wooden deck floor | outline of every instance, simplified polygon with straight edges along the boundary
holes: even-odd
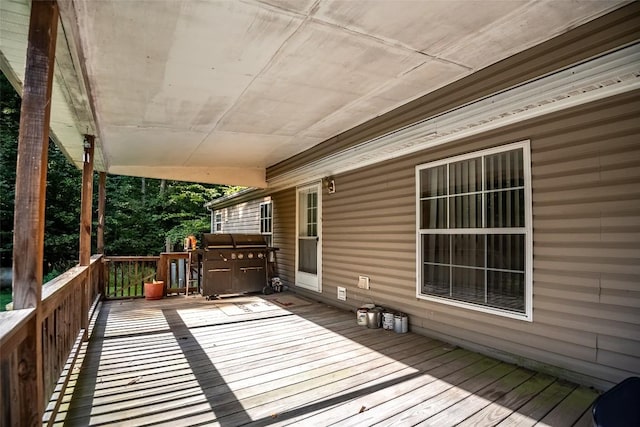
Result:
[[[411,333],[403,334],[357,326],[354,314],[302,299],[291,294],[278,294],[267,297],[252,296],[206,302],[202,297],[174,297],[156,301],[134,300],[105,302],[96,323],[88,345],[81,355],[82,366],[75,369],[58,418],[60,425],[218,425],[225,426],[258,425],[361,426],[378,425],[553,426],[590,425],[590,405],[597,395],[594,391]]]

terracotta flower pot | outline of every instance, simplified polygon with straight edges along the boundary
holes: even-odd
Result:
[[[155,300],[162,299],[164,295],[164,281],[155,281],[153,282],[144,283],[144,294],[146,300]]]

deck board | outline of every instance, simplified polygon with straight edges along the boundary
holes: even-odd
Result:
[[[195,297],[172,297],[157,301],[123,300],[105,302],[89,341],[80,354],[81,367],[75,366],[57,421],[57,425],[215,425],[228,426],[251,425],[435,425],[500,426],[521,425],[583,425],[589,420],[587,412],[596,395],[594,391],[580,387],[426,337],[358,326],[352,313],[302,299],[291,294],[277,294],[295,303],[282,307],[270,297],[248,296],[216,301]]]

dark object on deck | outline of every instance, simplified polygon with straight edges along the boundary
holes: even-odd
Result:
[[[203,250],[203,271],[202,294],[206,297],[216,297],[222,294],[234,294],[250,292],[262,292],[267,284],[267,264],[269,252],[273,248],[268,248],[264,236],[257,234],[203,234],[202,246]]]
[[[597,398],[593,405],[592,413],[594,426],[599,427],[640,426],[640,377],[631,377],[624,380]]]

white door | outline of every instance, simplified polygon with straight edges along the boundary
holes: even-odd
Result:
[[[297,189],[296,205],[297,209],[296,233],[297,237],[296,244],[296,286],[315,291],[321,292],[321,215],[321,184],[317,183],[309,186],[302,187]]]

